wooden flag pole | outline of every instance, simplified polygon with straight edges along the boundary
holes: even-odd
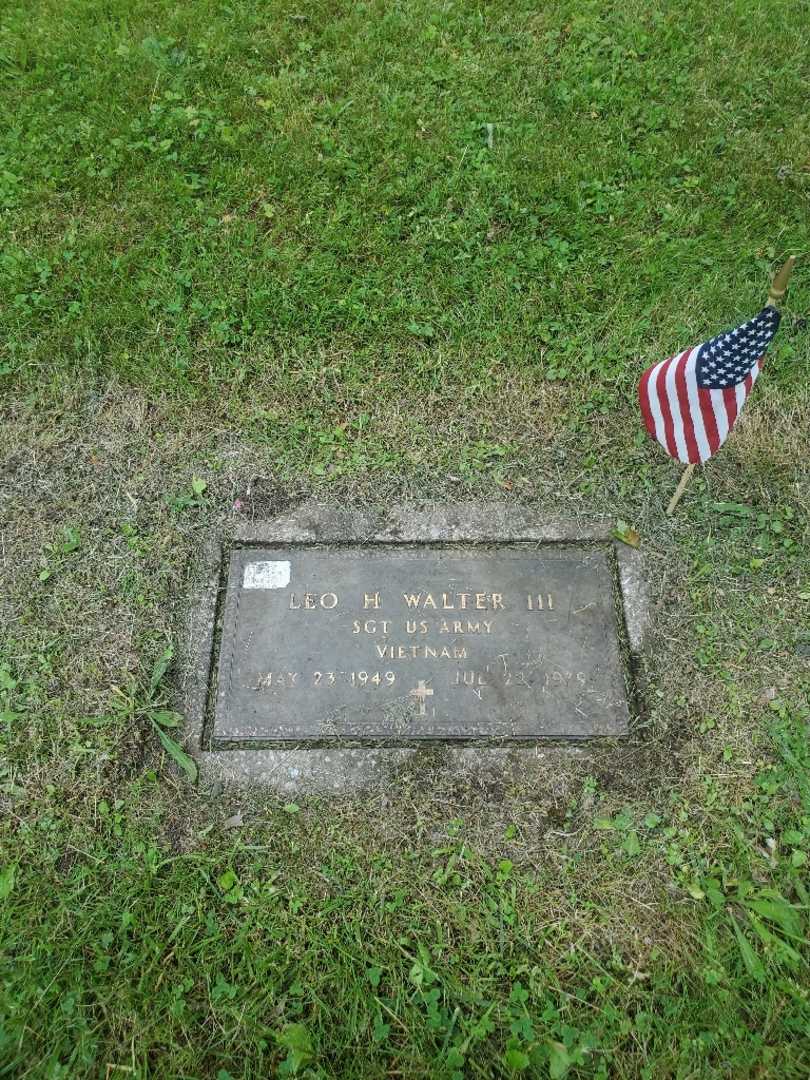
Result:
[[[695,469],[695,464],[691,463],[686,466],[683,472],[678,484],[667,507],[666,515],[672,515],[686,488],[691,479],[693,473]]]
[[[775,306],[784,297],[795,262],[795,256],[790,256],[775,276],[769,288],[767,304]],[[690,463],[686,467],[667,507],[666,515],[672,515],[692,477],[695,467],[695,463]]]

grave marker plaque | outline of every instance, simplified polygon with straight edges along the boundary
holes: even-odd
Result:
[[[619,611],[609,545],[504,544],[483,546],[379,544],[363,545],[244,547],[231,552],[212,698],[210,745],[355,742],[415,744],[424,741],[575,739],[625,735],[629,719]]]

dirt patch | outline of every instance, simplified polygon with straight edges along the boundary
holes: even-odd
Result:
[[[216,535],[228,540],[238,522],[283,513],[312,498],[363,511],[386,510],[395,491],[414,504],[442,499],[451,504],[473,490],[478,498],[530,506],[568,517],[626,517],[640,531],[652,591],[653,621],[648,648],[638,674],[645,706],[636,738],[608,761],[592,755],[549,774],[540,791],[462,777],[439,779],[429,764],[396,777],[416,807],[437,803],[444,815],[472,816],[497,839],[506,809],[521,807],[538,839],[560,825],[587,781],[613,799],[655,799],[729,744],[746,747],[752,732],[744,716],[768,686],[786,686],[804,663],[794,649],[782,649],[799,623],[799,561],[779,545],[763,559],[767,574],[726,567],[730,554],[757,543],[757,517],[749,519],[751,534],[735,540],[712,505],[737,499],[740,469],[758,482],[746,494],[768,523],[792,505],[795,514],[776,538],[801,540],[806,525],[799,512],[807,478],[791,433],[806,414],[807,402],[797,402],[790,432],[777,414],[777,397],[765,390],[749,423],[744,416],[734,443],[695,483],[678,517],[666,520],[660,510],[676,475],[648,449],[654,482],[645,486],[612,470],[610,483],[585,493],[581,479],[593,468],[572,431],[551,442],[526,433],[519,474],[509,488],[498,470],[458,478],[415,459],[405,471],[357,469],[345,475],[292,481],[278,469],[267,446],[239,440],[223,421],[221,402],[207,413],[110,383],[99,389],[77,389],[44,408],[6,408],[3,462],[0,616],[4,625],[3,656],[24,696],[14,706],[38,720],[8,748],[19,777],[72,786],[93,761],[108,781],[123,781],[164,756],[151,741],[151,730],[132,723],[121,700],[143,689],[157,655],[185,635],[196,582],[199,551]],[[616,460],[618,434],[588,428]],[[391,801],[406,822],[411,815],[408,799]]]

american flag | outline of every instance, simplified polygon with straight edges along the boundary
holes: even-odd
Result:
[[[651,367],[644,372],[639,385],[639,401],[647,430],[673,458],[685,463],[704,462],[715,453],[727,438],[760,372],[765,352],[777,330],[781,316],[775,307],[769,305],[745,323]]]

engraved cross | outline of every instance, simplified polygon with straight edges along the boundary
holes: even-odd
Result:
[[[427,697],[434,695],[433,689],[426,687],[424,680],[419,680],[417,687],[409,692],[409,696],[417,698],[419,702],[419,716],[426,716],[426,706],[425,702]]]

